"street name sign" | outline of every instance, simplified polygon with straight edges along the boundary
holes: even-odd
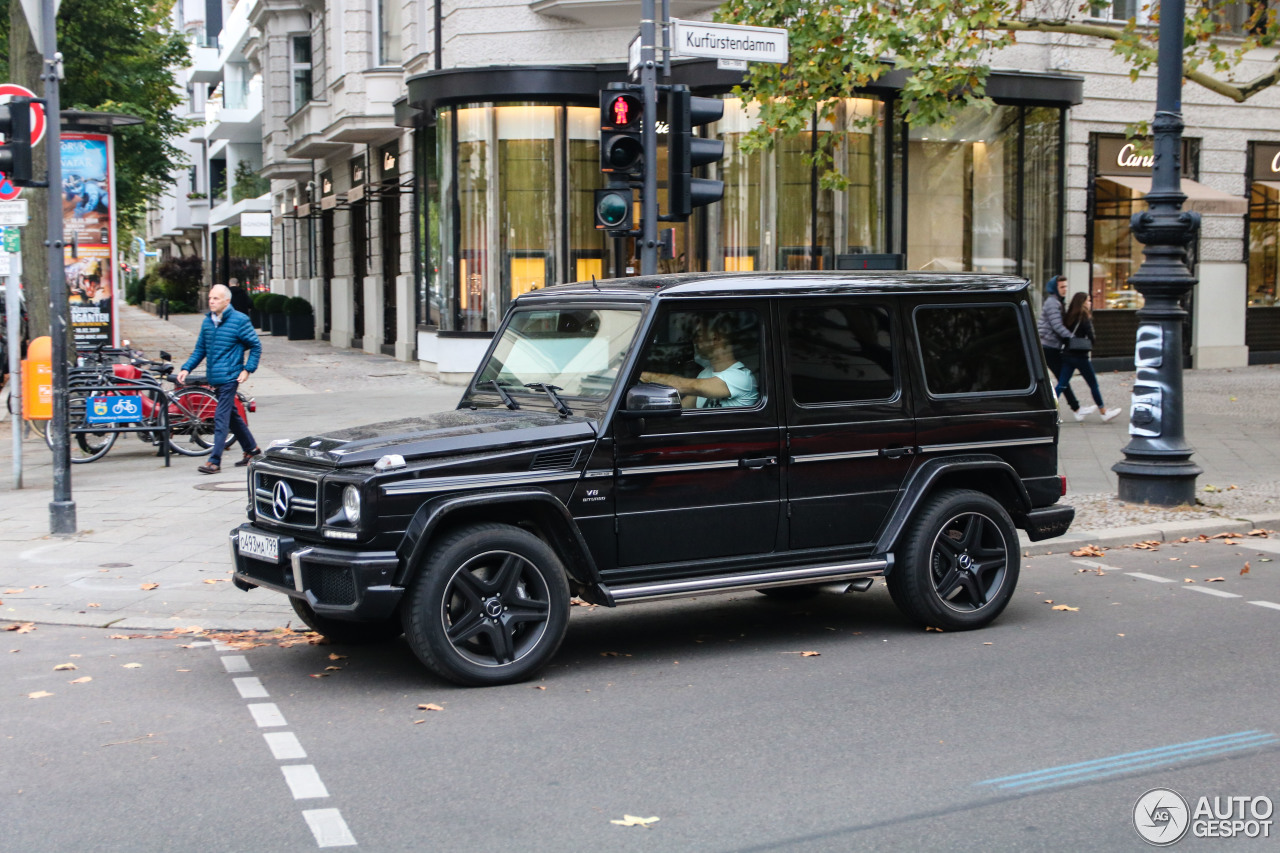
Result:
[[[672,57],[694,57],[784,64],[789,61],[789,43],[787,30],[782,29],[711,23],[671,19]]]

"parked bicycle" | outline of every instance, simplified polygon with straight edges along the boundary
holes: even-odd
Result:
[[[179,385],[176,380],[170,354],[161,350],[161,361],[151,361],[126,343],[124,350],[101,346],[80,354],[78,366],[68,369],[68,422],[71,433],[71,463],[82,464],[102,458],[114,445],[120,433],[107,430],[94,430],[90,413],[101,414],[101,419],[138,415],[134,420],[111,421],[112,426],[134,429],[141,440],[158,447],[164,435],[171,450],[185,456],[206,456],[212,449],[217,400],[212,388],[199,377],[189,376],[187,382]],[[242,418],[257,408],[253,399],[237,393],[236,405]],[[120,400],[129,397],[137,398],[137,410],[120,411]],[[45,441],[52,447],[52,421],[45,424]],[[165,434],[162,407],[167,408],[168,428]],[[167,382],[174,386],[172,391],[163,385]],[[152,430],[136,428],[154,426]]]

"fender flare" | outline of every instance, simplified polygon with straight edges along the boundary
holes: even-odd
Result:
[[[527,489],[516,491],[487,492],[436,498],[421,505],[411,519],[397,550],[402,568],[394,583],[406,587],[411,584],[431,543],[434,534],[447,519],[458,512],[481,507],[488,509],[518,505],[534,506],[542,521],[550,521],[549,528],[543,531],[552,547],[561,557],[571,579],[593,588],[599,584],[599,572],[581,533],[565,505],[548,491],[541,489]]]
[[[912,471],[887,519],[875,546],[876,553],[891,553],[897,545],[920,504],[930,495],[939,481],[951,475],[980,472],[998,478],[997,482],[1007,485],[1006,497],[1011,497],[1014,505],[1001,501],[1015,521],[1032,508],[1029,494],[1014,468],[1006,461],[995,455],[981,454],[928,460]]]

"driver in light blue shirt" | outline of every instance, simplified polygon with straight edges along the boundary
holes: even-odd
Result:
[[[686,408],[752,407],[760,400],[755,375],[735,356],[733,346],[734,322],[727,313],[717,313],[699,321],[694,333],[695,360],[704,367],[696,378],[642,371],[640,381],[675,387],[682,396],[682,405]]]

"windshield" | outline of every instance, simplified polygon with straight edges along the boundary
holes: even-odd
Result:
[[[513,392],[542,394],[542,390],[526,391],[524,385],[540,383],[557,387],[563,396],[603,398],[608,395],[616,379],[617,373],[631,345],[640,321],[640,311],[632,309],[601,309],[554,307],[516,311],[476,381],[477,390],[484,391],[486,382],[495,381]]]

